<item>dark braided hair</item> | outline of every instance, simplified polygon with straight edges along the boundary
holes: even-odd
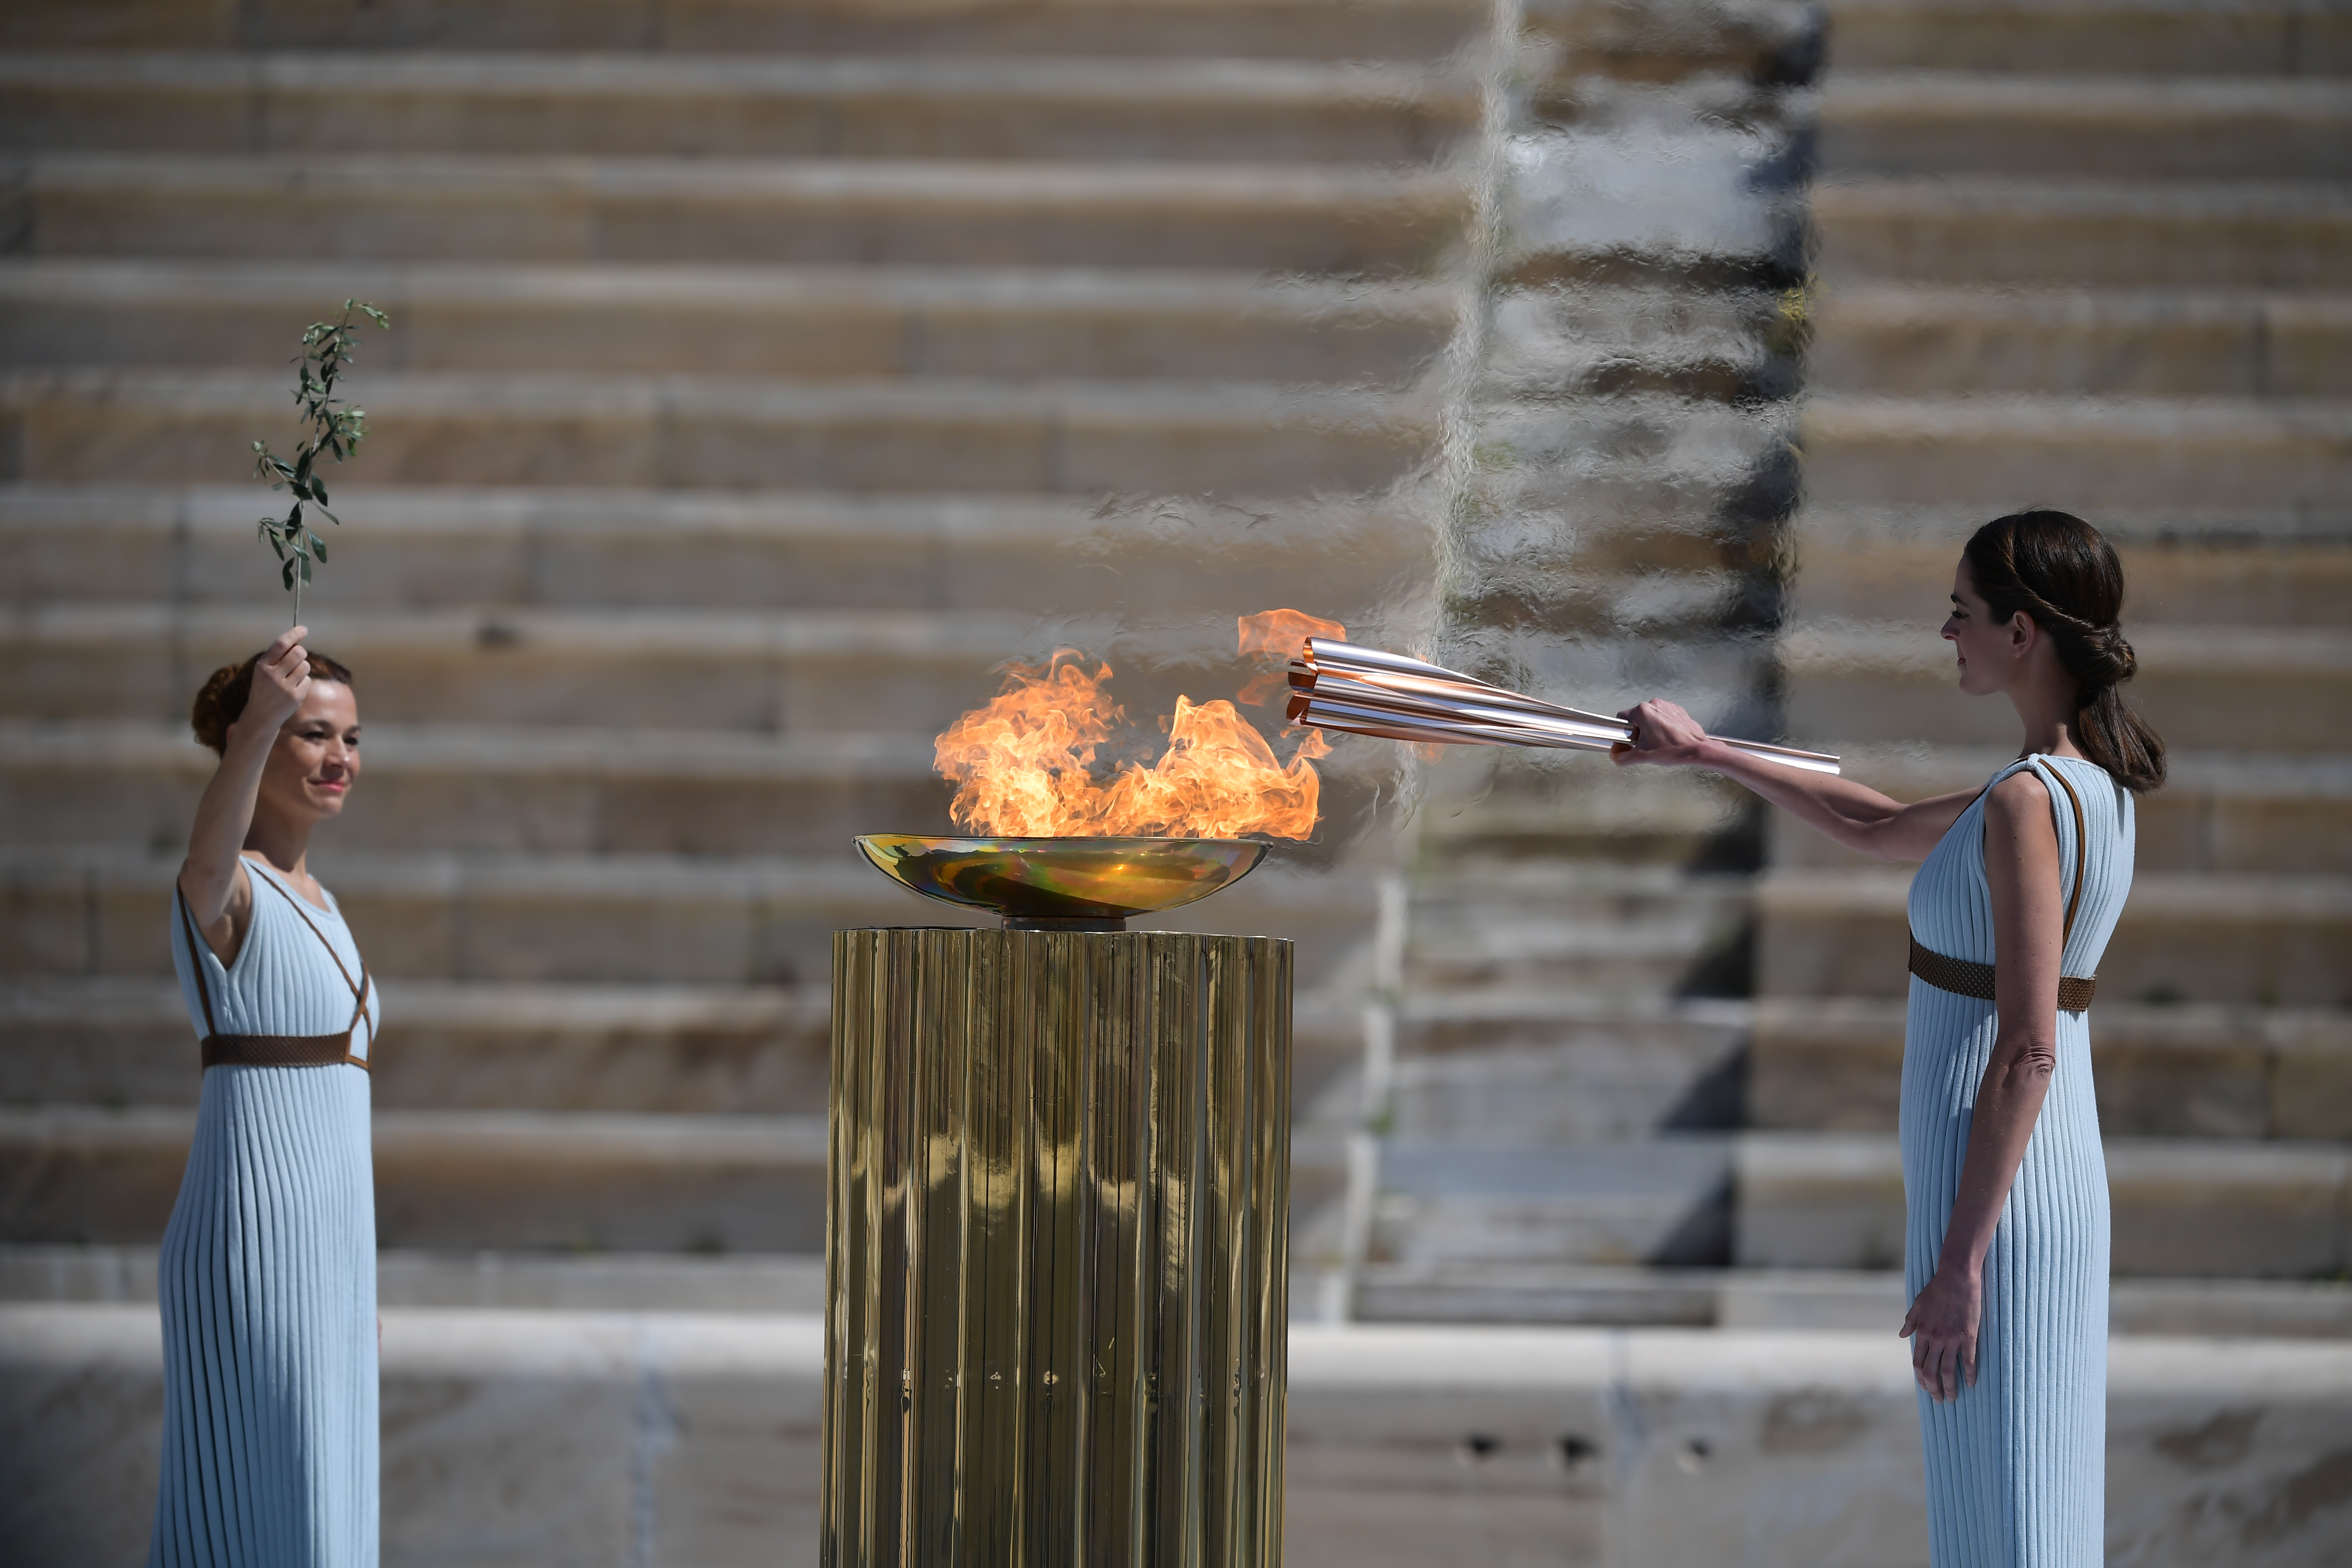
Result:
[[[1999,624],[2022,612],[2051,639],[2060,664],[2078,683],[2075,738],[2087,757],[2134,794],[2161,789],[2167,778],[2166,746],[2158,734],[2123,700],[2116,688],[2136,673],[2136,654],[2118,626],[2125,584],[2117,554],[2094,526],[2066,512],[2038,509],[2003,516],[1980,527],[1963,548],[1971,580]]]
[[[241,715],[249,700],[252,682],[260,654],[257,653],[240,663],[223,667],[214,671],[193,702],[191,721],[196,739],[217,754],[225,754],[230,727]],[[352,686],[353,678],[350,669],[335,659],[314,650],[306,652],[310,678]]]

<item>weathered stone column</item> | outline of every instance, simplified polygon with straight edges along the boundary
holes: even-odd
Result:
[[[1281,939],[1153,933],[881,928],[835,935],[823,1560],[829,1567],[1105,1564],[1270,1565],[1281,1556],[1292,949]]]

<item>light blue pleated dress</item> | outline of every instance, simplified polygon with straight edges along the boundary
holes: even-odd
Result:
[[[1933,1568],[2093,1568],[2103,1561],[2105,1429],[2110,1211],[2089,1054],[2088,1013],[2058,1011],[2056,1069],[1985,1260],[1978,1381],[1948,1404],[1920,1395]],[[1907,1205],[1906,1286],[1916,1297],[1937,1266],[1966,1156],[1974,1104],[1997,1033],[1996,1005],[1937,988],[1914,975],[1910,984],[1899,1125]],[[2083,877],[2061,967],[2063,975],[2093,977],[2130,888],[2136,836],[2132,796],[2085,760],[2035,755],[2004,768],[1992,784],[2030,767],[2048,789],[2061,851],[2062,897]],[[1908,894],[1911,929],[1918,943],[1948,957],[1990,966],[1996,957],[1980,795],[1923,862]],[[2083,807],[2082,833],[2058,774]]]
[[[330,1065],[215,1065],[205,1068],[194,1142],[162,1247],[159,1276],[164,1354],[164,1424],[161,1474],[149,1561],[154,1568],[375,1568],[379,1549],[378,1373],[369,1072],[348,1059]],[[336,909],[320,910],[249,857],[254,918],[235,963],[224,966],[174,903],[172,942],[182,988],[199,1037],[293,1042],[347,1034],[349,1056],[365,1061],[379,1021],[376,999],[355,942]]]

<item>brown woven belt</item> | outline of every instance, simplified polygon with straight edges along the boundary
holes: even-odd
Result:
[[[1960,995],[1989,1002],[1996,1000],[1994,966],[1948,957],[1923,946],[1914,935],[1909,943],[1909,973],[1933,987]],[[2080,1013],[2089,1009],[2095,994],[2095,977],[2063,977],[2059,982],[2056,1005],[2061,1011]]]
[[[341,1065],[347,1062],[366,1068],[367,1060],[350,1056],[350,1034],[303,1037],[229,1035],[215,1034],[207,1036],[201,1044],[202,1068],[226,1065],[262,1067],[300,1067]]]
[[[1948,957],[1925,947],[1913,932],[1909,943],[1908,973],[1933,987],[1959,995],[1990,1002],[1997,1001],[1994,966]],[[2084,817],[2078,795],[2054,767],[2050,773],[2068,796],[2077,833],[2074,875],[2063,918],[2062,947],[2070,937],[2082,889],[2087,851]],[[2058,1011],[2080,1013],[2091,1007],[2096,977],[2061,976],[2057,995]]]

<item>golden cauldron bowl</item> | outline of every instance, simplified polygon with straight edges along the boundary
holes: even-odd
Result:
[[[876,833],[855,839],[864,856],[888,877],[918,893],[950,904],[997,913],[1008,929],[1122,929],[1127,917],[1169,910],[1198,900],[1234,882],[1256,867],[1266,852],[1265,844],[1244,839],[1149,837],[949,837]]]

